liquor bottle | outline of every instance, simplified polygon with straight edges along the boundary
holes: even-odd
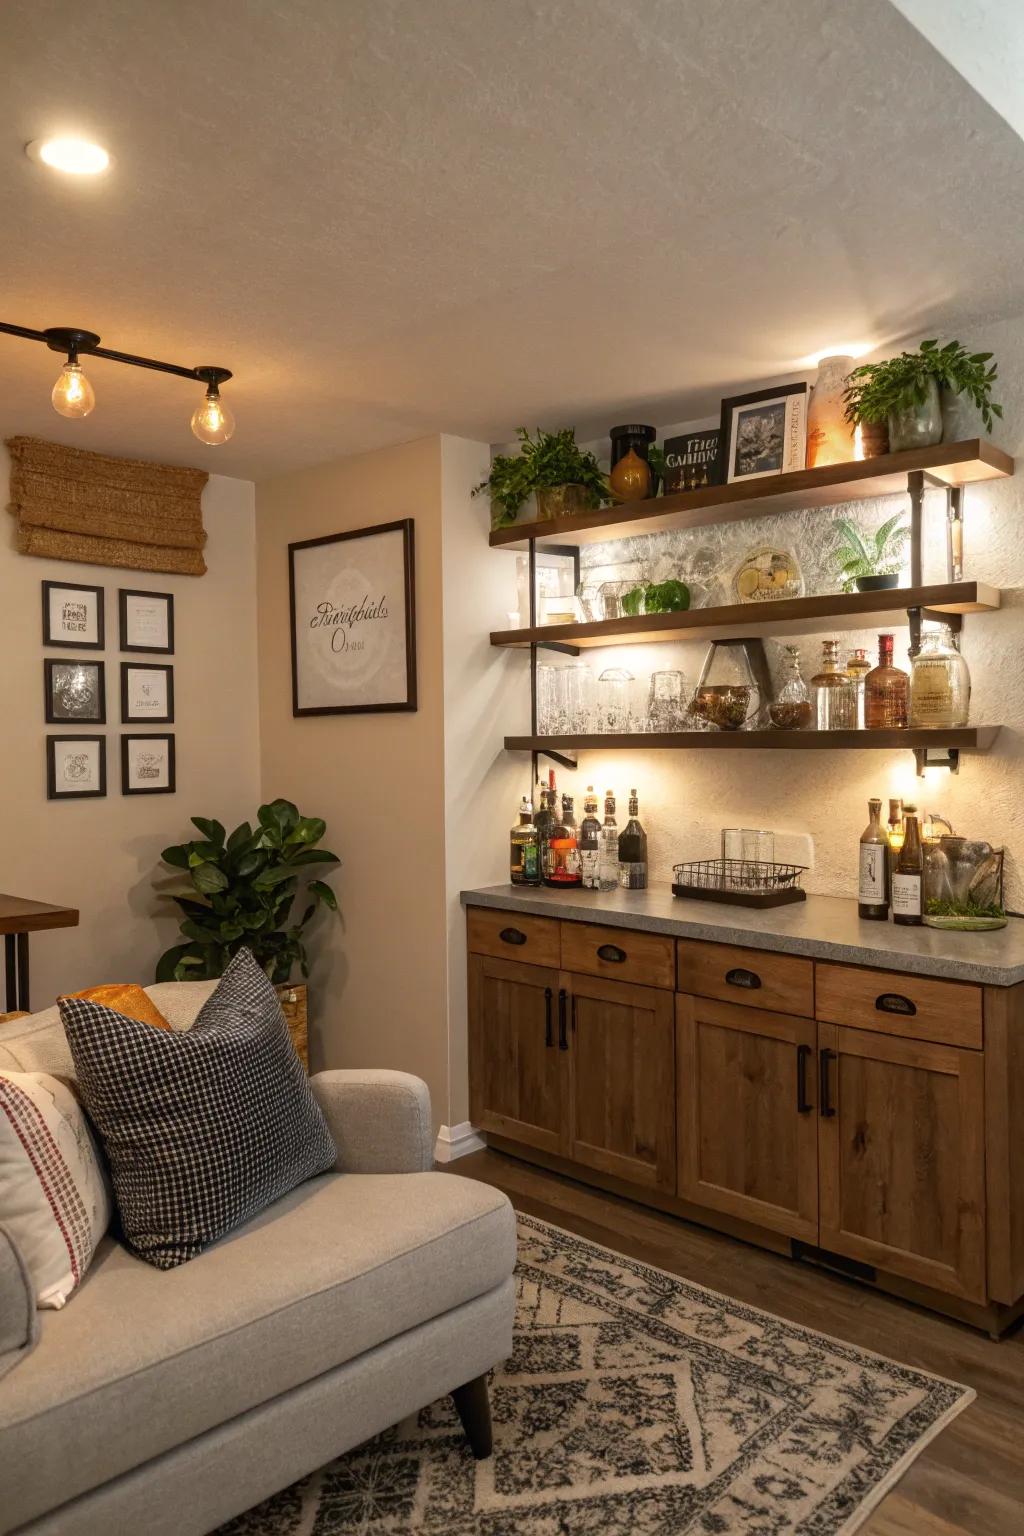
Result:
[[[967,664],[954,643],[952,633],[947,625],[940,625],[939,629],[923,637],[920,651],[913,657],[910,687],[910,724],[915,728],[948,728],[964,726],[968,723],[971,685]]]
[[[903,844],[899,852],[892,884],[892,897],[893,919],[896,924],[909,925],[923,925],[923,853],[915,807],[905,806],[904,811],[905,834]]]
[[[909,679],[906,673],[893,665],[893,652],[894,638],[892,634],[879,634],[879,664],[868,673],[864,681],[865,695],[865,725],[867,729],[906,728],[908,721]]]
[[[881,799],[872,797],[869,801],[869,823],[860,839],[859,851],[858,916],[864,919],[887,920],[889,908],[888,838],[881,825]]]
[[[887,833],[889,848],[888,863],[890,895],[891,893],[891,884],[899,852],[902,847],[904,838],[903,805],[902,797],[889,798],[889,810],[887,822]]]
[[[824,640],[821,670],[810,680],[815,716],[815,725],[818,730],[856,729],[856,686],[839,663],[837,639]]]
[[[618,840],[619,884],[623,889],[646,889],[648,868],[647,836],[639,820],[637,790],[631,788],[629,800],[629,819]]]
[[[513,884],[537,885],[541,883],[538,830],[533,821],[531,802],[524,796],[522,800],[517,824],[512,827],[510,834],[510,876]]]
[[[584,802],[584,817],[580,825],[578,843],[583,888],[592,889],[599,889],[599,868],[601,823],[597,820],[598,801],[592,786],[588,786]]]
[[[610,789],[606,791],[604,803],[604,821],[599,837],[598,881],[600,890],[607,891],[617,888],[619,881],[619,857],[618,852],[619,834],[615,818],[616,806],[614,792]]]
[[[542,877],[546,866],[548,841],[554,818],[555,805],[554,770],[549,772],[549,785],[545,788],[538,780],[538,808],[535,814],[535,823],[538,834],[539,864]]]
[[[555,811],[549,832],[546,857],[543,870],[544,884],[557,888],[578,887],[582,884],[576,825],[573,814],[573,796],[566,794],[562,796],[562,809],[560,814]]]
[[[848,657],[846,670],[856,689],[856,725],[858,729],[865,729],[865,677],[872,670],[865,648],[855,648]]]

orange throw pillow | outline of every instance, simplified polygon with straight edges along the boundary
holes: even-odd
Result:
[[[67,996],[92,1002],[106,1007],[124,1016],[168,1031],[171,1027],[141,986],[134,984],[103,984]]]

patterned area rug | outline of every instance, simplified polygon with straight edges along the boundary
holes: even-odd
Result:
[[[831,1536],[852,1532],[931,1438],[974,1399],[972,1391],[792,1324],[595,1245],[540,1221],[519,1217],[518,1310],[514,1355],[491,1379],[495,1450],[491,1460],[474,1462],[447,1398],[424,1410],[221,1528],[217,1536],[631,1536],[674,1536],[678,1533]]]

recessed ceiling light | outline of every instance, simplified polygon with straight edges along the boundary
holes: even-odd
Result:
[[[57,137],[52,139],[34,141],[26,146],[26,152],[33,159],[51,168],[73,175],[97,175],[106,170],[110,163],[110,156],[102,146],[78,137]]]

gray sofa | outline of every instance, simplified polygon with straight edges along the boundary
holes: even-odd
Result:
[[[162,1272],[135,1258],[108,1235],[66,1309],[40,1313],[40,1342],[0,1383],[0,1532],[29,1536],[99,1536],[144,1531],[149,1536],[199,1536],[438,1397],[452,1393],[475,1455],[490,1452],[485,1374],[512,1351],[514,1215],[506,1197],[475,1181],[433,1172],[430,1102],[424,1083],[400,1072],[328,1070],[310,1079],[339,1148],[336,1171],[312,1180],[184,1266]],[[56,1009],[0,1026],[0,1069],[74,1074]],[[146,989],[174,1028],[188,1027],[213,984],[172,982]]]

